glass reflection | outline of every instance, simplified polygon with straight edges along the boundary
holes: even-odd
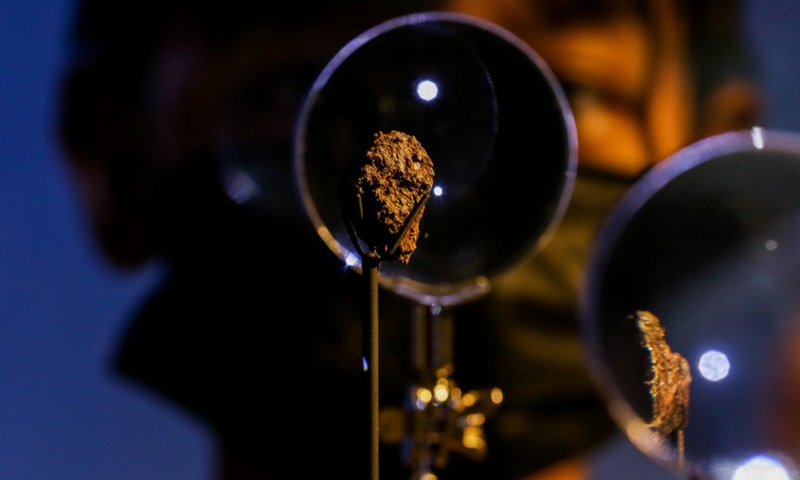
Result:
[[[438,85],[434,82],[429,80],[425,80],[418,83],[416,90],[419,98],[425,101],[430,101],[436,98],[439,90]]]
[[[731,480],[792,480],[792,478],[787,470],[779,461],[764,455],[759,455],[747,461],[736,469],[734,474]]]
[[[698,365],[698,369],[703,378],[714,382],[719,381],[727,377],[730,369],[730,364],[726,355],[720,351],[714,350],[710,350],[701,355]]]
[[[765,241],[765,249],[769,251],[773,251],[778,248],[778,242],[772,239]]]

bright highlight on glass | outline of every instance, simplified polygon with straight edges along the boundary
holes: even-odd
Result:
[[[229,197],[237,203],[242,204],[246,203],[255,197],[260,193],[260,189],[257,183],[248,173],[241,169],[231,168],[223,174],[223,182],[224,188]]]
[[[764,149],[764,141],[763,132],[762,128],[758,127],[754,127],[751,133],[752,137],[753,145],[756,149]]]
[[[434,99],[438,96],[438,86],[433,81],[427,80],[422,80],[417,86],[417,94],[419,98],[425,101],[430,101]]]
[[[759,455],[749,460],[737,469],[733,476],[732,480],[791,480],[790,476],[780,462],[767,456]]]
[[[359,257],[355,254],[351,252],[346,252],[344,260],[346,265],[350,267],[356,265],[360,265],[360,257]]]
[[[729,374],[730,364],[728,358],[724,353],[715,350],[711,350],[704,353],[701,357],[698,364],[698,368],[701,374],[705,379],[716,382],[725,378]]]
[[[439,384],[434,387],[434,397],[437,402],[442,402],[446,401],[449,396],[449,390],[447,384]]]
[[[418,410],[424,410],[433,399],[433,392],[426,388],[420,387],[415,390],[414,400],[413,398],[414,407]]]

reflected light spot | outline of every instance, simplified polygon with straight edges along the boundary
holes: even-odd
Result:
[[[486,447],[486,443],[483,437],[483,433],[482,429],[475,427],[469,427],[464,430],[462,438],[462,442],[465,447],[476,450],[483,451]]]
[[[345,254],[345,258],[344,260],[346,265],[349,267],[357,266],[358,265],[360,260],[359,256],[356,255],[351,252],[347,251]]]
[[[761,127],[754,127],[751,133],[753,144],[756,149],[764,149],[764,144],[763,131]]]
[[[454,400],[455,401],[459,401],[461,398],[462,393],[460,389],[461,388],[455,387],[451,389],[450,394],[450,398]]]
[[[424,410],[430,402],[432,398],[432,392],[425,388],[420,387],[415,390],[414,401],[414,405],[417,410]]]
[[[772,251],[776,250],[778,246],[778,242],[772,239],[765,241],[765,246],[766,250],[771,251]]]
[[[497,388],[493,388],[490,395],[491,397],[492,402],[499,405],[503,400],[503,393],[501,389]]]
[[[447,385],[436,385],[434,388],[434,396],[437,402],[443,402],[447,400],[449,396],[449,391]]]
[[[790,480],[790,476],[781,463],[767,456],[760,455],[752,458],[736,469],[734,474],[732,480]]]
[[[485,424],[485,415],[481,413],[475,413],[467,415],[466,420],[466,424],[472,426],[479,426]]]
[[[417,86],[416,92],[420,99],[426,101],[430,101],[437,97],[438,93],[438,86],[433,82],[429,80],[422,80]]]
[[[465,407],[469,407],[473,406],[476,402],[477,399],[474,393],[470,392],[470,393],[465,394],[462,399],[462,403]]]
[[[249,174],[239,169],[231,169],[225,173],[223,181],[225,190],[228,196],[235,202],[239,204],[246,203],[261,192],[257,184]]]
[[[729,374],[730,364],[728,358],[724,353],[715,350],[711,350],[704,353],[700,358],[698,368],[703,377],[711,381],[718,381],[724,379]]]
[[[443,194],[443,190],[442,187],[437,185],[438,186],[434,186],[432,190],[433,195],[437,197],[441,196]]]

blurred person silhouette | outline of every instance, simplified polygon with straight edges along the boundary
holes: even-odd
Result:
[[[135,268],[154,260],[164,262],[166,277],[135,313],[114,360],[115,371],[180,405],[207,425],[219,440],[219,479],[307,479],[335,475],[361,475],[366,457],[361,443],[350,440],[363,415],[360,392],[361,318],[356,298],[361,280],[327,249],[306,218],[292,188],[290,149],[295,115],[305,92],[326,62],[351,38],[385,19],[414,11],[440,8],[472,14],[504,26],[531,44],[549,62],[570,97],[578,129],[580,164],[574,194],[561,225],[543,253],[499,279],[486,297],[459,308],[455,350],[460,383],[463,388],[497,386],[506,393],[502,409],[485,424],[489,454],[481,463],[453,456],[440,479],[584,479],[590,475],[582,457],[616,430],[584,366],[575,311],[583,265],[596,226],[629,185],[648,168],[693,139],[719,131],[751,126],[757,105],[737,37],[735,2],[671,2],[483,0],[452,0],[444,4],[360,0],[214,3],[82,0],[74,14],[75,55],[65,76],[61,122],[63,144],[90,224],[108,261],[122,268]],[[407,322],[411,306],[401,299],[381,292],[381,393],[388,405],[401,403],[409,377]],[[259,158],[268,189],[250,206],[237,203],[230,194],[230,179],[220,174],[219,127],[223,120],[229,130]],[[385,480],[407,478],[398,445],[381,445],[381,475]]]
[[[74,58],[65,77],[61,122],[62,139],[91,228],[108,260],[121,268],[137,268],[151,261],[164,262],[164,280],[137,310],[114,359],[115,372],[171,400],[203,421],[219,440],[219,479],[312,479],[334,475],[359,476],[368,459],[360,442],[352,443],[354,425],[361,425],[361,373],[360,311],[353,292],[361,291],[359,277],[346,270],[319,238],[302,211],[293,189],[290,152],[295,110],[320,69],[346,42],[371,26],[406,11],[398,2],[329,1],[255,2],[122,1],[81,0],[76,7],[73,32]],[[249,151],[235,154],[258,156],[267,184],[256,205],[239,205],[229,193],[218,155],[221,124]],[[388,456],[383,470],[389,475],[400,454]]]

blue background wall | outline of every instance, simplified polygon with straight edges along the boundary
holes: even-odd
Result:
[[[72,2],[64,0],[3,0],[0,4],[0,480],[211,479],[212,446],[207,431],[164,402],[115,379],[106,366],[128,312],[158,275],[157,267],[127,275],[108,269],[98,257],[87,232],[55,141],[54,122],[58,73],[66,54],[62,40],[70,18]],[[747,35],[762,66],[760,82],[767,90],[767,127],[800,131],[800,3],[794,0],[750,0]],[[653,464],[621,438],[596,453],[594,480],[675,478]]]

